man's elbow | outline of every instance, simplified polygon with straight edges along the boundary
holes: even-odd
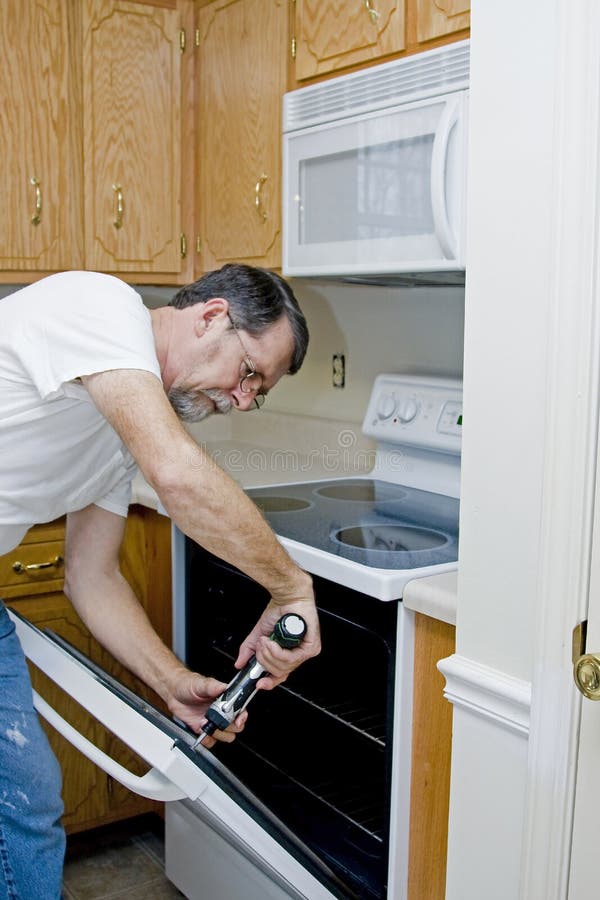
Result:
[[[176,460],[167,460],[155,461],[144,475],[154,489],[167,512],[179,509],[188,504],[191,498],[196,502],[208,503],[212,492],[213,475],[218,471],[218,466],[200,447],[194,446],[183,457]]]

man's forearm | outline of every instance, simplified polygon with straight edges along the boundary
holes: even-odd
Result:
[[[128,583],[118,571],[114,575],[104,575],[91,581],[66,586],[66,592],[78,613],[95,638],[122,664],[168,702],[171,696],[176,675],[185,668],[171,651],[162,641],[153,628],[147,616]]]
[[[150,373],[116,369],[86,377],[84,383],[98,409],[116,430],[132,454],[149,483],[154,487],[170,516],[183,532],[210,551],[239,568],[266,588],[278,604],[301,598],[312,597],[311,578],[294,564],[254,505],[237,485],[185,431],[168,402],[162,384]]]
[[[238,485],[200,448],[191,442],[187,452],[195,452],[194,462],[180,462],[165,479],[159,475],[155,485],[162,503],[172,519],[183,532],[209,551],[240,569],[267,589],[278,604],[313,595],[311,577],[297,567],[279,542],[253,502],[241,491]]]

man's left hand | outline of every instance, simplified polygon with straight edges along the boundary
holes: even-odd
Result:
[[[183,668],[172,686],[168,705],[171,713],[190,727],[194,732],[199,733],[206,720],[206,711],[210,705],[226,688],[227,684],[216,679],[191,672]],[[247,712],[243,711],[224,731],[217,729],[211,737],[207,736],[202,742],[202,747],[211,748],[218,741],[231,743],[243,729],[247,718]]]

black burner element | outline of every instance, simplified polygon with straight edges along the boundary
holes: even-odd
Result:
[[[458,552],[458,520],[459,504],[457,499],[371,478],[354,477],[350,479],[336,479],[248,489],[248,494],[262,511],[276,534],[348,561],[380,569],[405,570],[420,568],[456,561]]]
[[[265,513],[272,512],[277,512],[300,511],[304,509],[310,508],[312,504],[308,501],[299,498],[271,495],[258,496],[253,498],[256,505]]]
[[[363,502],[372,502],[384,500],[399,500],[406,496],[405,492],[394,486],[385,486],[385,492],[382,499],[381,482],[367,479],[346,480],[339,484],[330,484],[315,491],[317,495],[330,499],[346,501]]]
[[[368,525],[340,529],[335,533],[335,538],[344,544],[354,547],[363,548],[374,551],[403,552],[429,550],[447,543],[447,536],[431,530],[403,525]]]

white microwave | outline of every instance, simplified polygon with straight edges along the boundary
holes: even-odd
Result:
[[[289,276],[333,276],[358,280],[406,274],[447,274],[446,281],[465,279],[465,223],[469,41],[463,41],[289,92],[284,96],[283,175],[283,273]]]

